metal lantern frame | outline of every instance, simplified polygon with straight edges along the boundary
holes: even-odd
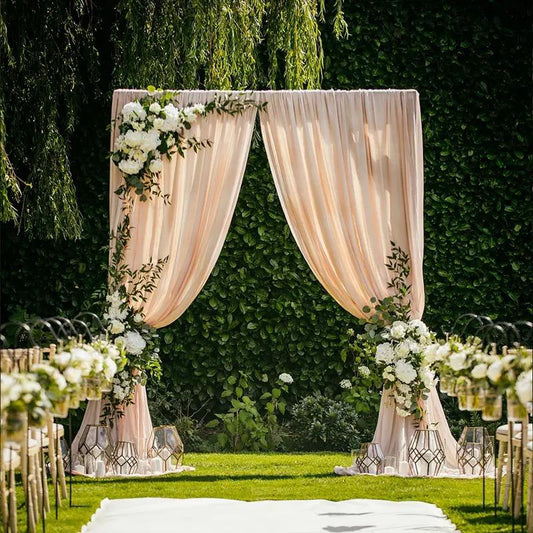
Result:
[[[462,474],[478,475],[484,473],[490,464],[494,459],[494,449],[493,442],[488,433],[486,427],[480,427],[466,426],[463,430],[457,445],[457,459]]]
[[[424,429],[416,429],[409,443],[408,450],[409,463],[412,474],[418,476],[437,476],[444,465],[445,459],[445,455],[443,443],[438,430]]]
[[[132,442],[128,441],[118,441],[115,445],[111,454],[110,463],[114,473],[119,475],[123,474],[127,475],[131,475],[137,472],[139,462],[139,458],[136,445]]]
[[[148,440],[148,457],[153,458],[158,457],[162,459],[164,472],[171,469],[173,457],[178,467],[181,463],[184,455],[184,445],[175,426],[170,425],[156,426],[152,431]]]
[[[355,458],[355,463],[360,473],[373,473],[371,472],[375,467],[375,474],[383,474],[385,458],[381,447],[379,443],[372,443],[365,443],[361,445],[360,454]]]

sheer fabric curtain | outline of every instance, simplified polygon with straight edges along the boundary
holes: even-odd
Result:
[[[423,148],[418,94],[415,90],[387,91],[349,91],[283,92],[269,93],[267,111],[260,116],[263,138],[278,194],[292,233],[302,253],[314,274],[323,286],[342,307],[357,317],[365,316],[363,307],[370,304],[371,296],[382,298],[391,293],[387,286],[391,275],[384,266],[392,241],[401,246],[411,257],[412,311],[413,318],[421,318],[424,307],[423,262]],[[410,438],[415,429],[412,418],[403,418],[397,415],[393,405],[384,392],[374,441],[381,443],[385,454],[403,458]],[[428,419],[438,422],[453,463],[455,454],[455,442],[449,430],[437,393],[433,389],[428,406]]]
[[[198,151],[189,150],[184,158],[177,155],[165,161],[160,182],[162,193],[170,195],[170,205],[164,205],[163,199],[156,197],[143,203],[136,199],[130,217],[132,236],[124,259],[133,271],[149,261],[169,256],[168,261],[154,291],[148,295],[144,308],[147,323],[156,328],[166,326],[178,318],[196,297],[206,282],[218,258],[228,231],[240,189],[248,155],[257,110],[250,108],[241,115],[235,116],[212,114],[195,122],[188,135],[212,141],[212,146]],[[152,429],[145,388],[137,385],[133,404],[126,407],[124,416],[118,419],[115,430],[115,439],[135,442],[142,458],[146,454],[146,441]],[[116,166],[111,163],[110,198],[110,227],[113,232],[122,219],[121,201],[114,193],[123,178]],[[143,90],[116,90],[113,97],[112,118],[116,120],[125,104],[146,94]],[[100,402],[89,402],[80,431],[73,444],[73,452],[77,453],[77,442],[85,425],[98,423],[101,411]],[[183,91],[178,94],[180,105],[191,103],[205,103],[213,98],[215,92],[203,91]],[[112,129],[111,148],[118,132]]]

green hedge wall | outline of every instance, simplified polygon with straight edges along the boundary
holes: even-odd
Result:
[[[532,317],[531,285],[533,270],[530,258],[532,209],[530,172],[531,154],[530,82],[531,18],[524,2],[424,2],[401,0],[387,2],[369,0],[346,3],[345,9],[351,37],[339,42],[323,31],[326,58],[323,88],[416,88],[420,93],[424,130],[426,191],[425,218],[425,278],[427,293],[426,321],[434,328],[446,330],[460,313],[476,312],[513,320]],[[199,297],[178,321],[161,332],[161,349],[165,371],[164,382],[150,393],[156,405],[166,393],[194,410],[205,404],[205,411],[216,407],[224,378],[242,369],[255,374],[259,389],[263,372],[272,378],[284,370],[295,377],[292,400],[318,390],[332,396],[339,393],[338,381],[348,375],[340,360],[344,331],[354,322],[322,289],[303,260],[286,225],[261,145],[253,148],[234,219],[217,266]],[[35,314],[70,313],[89,303],[91,293],[105,281],[103,269],[107,231],[107,123],[110,105],[110,68],[112,53],[104,39],[99,40],[103,81],[87,86],[88,103],[71,147],[74,173],[84,220],[84,237],[80,242],[28,243],[8,226],[2,227],[2,300],[3,320],[19,307]],[[97,88],[108,97],[97,98]]]

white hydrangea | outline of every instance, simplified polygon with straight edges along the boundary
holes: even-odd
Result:
[[[341,388],[346,389],[351,389],[352,387],[351,381],[348,379],[343,379],[339,384]]]
[[[392,344],[388,343],[382,343],[377,346],[375,358],[377,363],[387,364],[392,362],[394,359],[394,350]]]
[[[358,367],[358,371],[361,376],[364,377],[369,377],[371,373],[370,369],[366,366],[364,365],[362,365]]]
[[[292,384],[294,380],[293,379],[291,375],[287,373],[281,373],[279,376],[279,380],[287,384]]]
[[[111,380],[114,376],[117,371],[117,365],[113,359],[109,357],[104,358],[103,367],[103,372],[107,380]]]
[[[408,362],[404,360],[398,360],[395,365],[395,373],[398,379],[404,383],[408,384],[415,380],[417,376],[417,372],[412,365]]]
[[[18,384],[14,377],[8,374],[0,373],[0,410],[3,411],[9,407],[10,403],[15,401],[19,399],[22,390],[20,384]]]
[[[202,104],[198,103],[191,107],[196,114],[204,114],[205,112],[205,106]]]
[[[150,105],[149,110],[149,111],[155,114],[161,113],[160,112],[162,108],[158,102],[154,102]]]
[[[124,336],[124,346],[127,352],[133,355],[140,355],[146,347],[146,342],[139,332],[135,331],[128,331]]]

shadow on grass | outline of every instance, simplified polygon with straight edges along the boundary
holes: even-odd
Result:
[[[463,505],[461,506],[450,506],[450,510],[461,514],[464,521],[474,526],[491,525],[500,525],[505,527],[499,531],[511,531],[512,525],[512,519],[510,513],[504,511],[500,508],[498,508],[496,516],[494,514],[494,508],[488,505],[484,511],[481,505]],[[520,532],[520,519],[515,519],[515,530]],[[525,516],[524,518],[524,532],[525,530]]]
[[[323,473],[321,474],[283,475],[272,475],[250,474],[238,475],[240,474],[230,475],[193,475],[189,474],[169,475],[164,475],[160,477],[127,477],[88,479],[74,479],[73,484],[81,484],[94,482],[105,483],[129,483],[134,482],[138,483],[157,482],[201,482],[228,481],[248,481],[252,480],[265,481],[273,481],[293,479],[304,479],[331,478],[338,477],[332,473]]]

